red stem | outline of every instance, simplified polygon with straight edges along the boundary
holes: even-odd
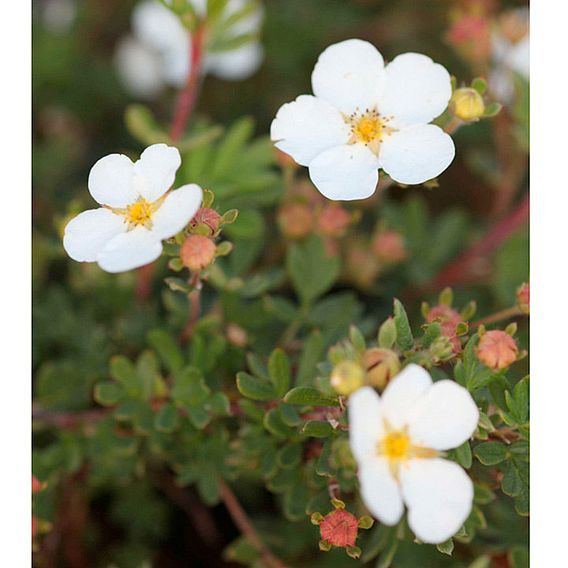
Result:
[[[197,100],[201,82],[201,72],[203,56],[203,47],[205,32],[205,27],[201,25],[191,37],[190,71],[186,83],[180,92],[175,107],[169,134],[171,139],[174,143],[178,142],[181,138],[194,108]],[[137,271],[137,281],[135,295],[137,302],[142,303],[146,301],[150,296],[152,279],[155,268],[155,263],[150,264],[142,267]]]
[[[203,56],[203,44],[205,32],[205,27],[201,26],[191,37],[191,43],[190,72],[184,87],[178,95],[170,132],[170,137],[174,143],[179,141],[183,134],[187,123],[196,103],[199,91],[201,80],[201,72]]]
[[[432,282],[426,287],[436,289],[457,284],[478,276],[480,262],[484,261],[486,257],[497,249],[510,235],[523,226],[529,221],[530,202],[528,192],[519,205],[508,215],[496,224],[478,241],[472,247],[442,270]]]

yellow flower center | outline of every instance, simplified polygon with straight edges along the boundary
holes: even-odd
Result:
[[[396,431],[388,434],[384,437],[381,443],[381,453],[386,456],[390,460],[396,460],[405,459],[408,455],[410,447],[410,440],[408,436],[402,432],[396,432]]]
[[[374,154],[378,155],[381,143],[385,138],[397,130],[388,124],[392,120],[393,116],[382,116],[375,107],[371,109],[367,109],[362,113],[357,110],[349,116],[344,116],[344,120],[351,126],[351,135],[349,139],[349,144],[360,143],[365,144]]]
[[[146,226],[151,222],[151,218],[154,208],[151,202],[149,202],[143,198],[139,198],[135,203],[127,207],[125,216],[127,221],[130,226],[137,226],[142,225]]]
[[[380,138],[382,133],[382,124],[378,117],[372,116],[364,116],[354,125],[353,130],[354,135],[363,143],[368,143],[377,138]]]

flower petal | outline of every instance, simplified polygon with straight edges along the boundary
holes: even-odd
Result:
[[[333,200],[351,200],[364,199],[372,195],[376,188],[378,180],[378,160],[370,150],[361,144],[340,145],[327,150],[318,155],[309,165],[309,173],[313,182],[321,193],[326,197]]]
[[[301,95],[295,101],[282,105],[271,125],[271,139],[276,142],[275,146],[290,155],[301,165],[308,166],[313,159],[326,150],[346,143],[349,137],[350,129],[337,109],[325,101],[310,95]]]
[[[161,63],[160,59],[153,50],[149,49],[138,40],[128,35],[120,41],[115,52],[114,61],[121,79],[128,91],[135,96],[145,99],[154,99],[163,87],[163,83],[161,75]]]
[[[382,395],[382,407],[384,415],[393,429],[400,429],[407,425],[411,410],[417,401],[429,390],[432,385],[432,381],[430,376],[426,370],[415,364],[409,364],[389,383]]]
[[[140,158],[134,165],[136,190],[148,201],[154,201],[161,197],[171,186],[174,181],[176,172],[181,164],[181,159],[180,154],[177,148],[168,146],[162,143],[152,145],[145,149]]]
[[[113,207],[124,207],[136,200],[138,195],[134,185],[134,165],[130,159],[126,156],[121,154],[110,154],[98,160],[91,169],[88,180],[88,185],[89,191],[94,199],[101,204]]]
[[[352,114],[357,108],[362,112],[378,104],[383,89],[385,75],[383,57],[371,43],[357,39],[350,39],[330,46],[322,52],[315,66],[312,76],[312,85],[313,91],[316,96],[326,100],[346,114]]]
[[[379,396],[373,388],[369,387],[362,387],[355,392],[350,396],[348,401],[349,415],[349,434],[350,446],[355,459],[361,462],[377,456],[377,445],[384,434],[384,425],[381,407],[381,401]]]
[[[362,465],[359,470],[359,476],[361,496],[365,504],[373,516],[386,525],[395,525],[400,519],[403,513],[404,508],[399,485],[391,473],[387,459],[377,458]]]
[[[428,123],[445,111],[452,94],[450,73],[442,66],[434,62],[427,56],[415,53],[407,53],[398,56],[385,67],[386,77],[384,92],[379,103],[379,109],[382,115],[394,116],[391,125],[400,128],[406,126]]]
[[[435,544],[443,542],[457,533],[471,512],[473,497],[473,485],[471,480],[463,469],[456,463],[442,459],[435,458],[431,459],[413,459],[403,464],[400,470],[401,488],[404,501],[409,509],[408,516],[408,524],[417,537],[424,542]]]
[[[99,253],[97,260],[100,267],[107,272],[115,273],[127,271],[147,264],[157,259],[160,255],[162,251],[162,243],[149,231],[143,227],[138,227],[133,230],[118,235],[107,242]]]
[[[433,384],[426,394],[418,400],[412,411],[412,415],[408,423],[409,428],[408,432],[413,442],[421,446],[441,450],[456,448],[471,437],[477,426],[479,418],[479,411],[471,395],[465,388],[450,380],[443,380]]]
[[[93,262],[97,260],[97,255],[108,240],[127,230],[127,226],[122,217],[113,213],[109,210],[104,208],[85,211],[72,219],[65,227],[63,245],[67,253],[73,260],[81,262]]]
[[[171,237],[183,229],[193,217],[201,205],[203,193],[201,187],[195,184],[190,184],[181,187],[169,193],[160,208],[156,211],[152,217],[152,232],[159,240]]]
[[[209,72],[222,79],[234,81],[243,80],[255,73],[260,66],[264,56],[264,52],[262,46],[257,42],[249,42],[241,47],[230,51],[218,53],[209,54],[206,60],[206,67]]]
[[[434,125],[421,125],[401,130],[386,137],[381,146],[380,156],[381,166],[395,181],[406,184],[420,184],[437,176],[449,166],[455,155],[455,149],[453,141],[450,136]]]

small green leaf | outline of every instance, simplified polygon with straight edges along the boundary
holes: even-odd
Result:
[[[390,317],[380,326],[378,336],[378,341],[379,347],[389,349],[393,347],[396,342],[397,336],[397,331],[396,324],[393,318]]]
[[[529,552],[527,547],[518,545],[512,548],[509,552],[508,557],[511,568],[529,568]]]
[[[123,398],[123,388],[117,383],[109,381],[99,383],[95,386],[94,395],[95,400],[100,404],[104,406],[112,406],[118,403]]]
[[[178,411],[174,404],[168,403],[161,407],[155,417],[154,424],[157,431],[168,433],[174,432],[179,424],[179,418]]]
[[[464,443],[457,448],[451,450],[450,454],[455,460],[459,464],[463,467],[467,469],[471,468],[472,462],[472,454],[470,445],[469,441],[465,441]]]
[[[297,374],[296,375],[296,384],[299,386],[314,384],[317,373],[316,367],[322,356],[324,347],[322,333],[318,330],[314,330],[304,342],[303,350],[301,355]]]
[[[307,387],[295,387],[286,394],[284,401],[289,404],[299,405],[322,406],[339,406],[339,402],[337,398],[330,397],[313,388]]]
[[[251,375],[245,372],[239,372],[236,377],[237,388],[241,394],[254,400],[271,400],[277,397],[273,385],[262,379]]]
[[[485,93],[487,88],[487,84],[486,80],[481,77],[475,77],[471,83],[471,87],[475,90],[481,95]]]
[[[137,376],[135,368],[131,361],[127,358],[121,355],[116,355],[111,358],[110,363],[110,375],[119,383],[120,383],[128,395],[136,397],[140,394],[141,388],[140,382]]]
[[[356,326],[352,325],[349,330],[349,337],[352,344],[356,351],[360,353],[364,352],[366,348],[366,344],[365,339],[361,332]]]
[[[187,367],[176,375],[174,384],[171,393],[174,400],[183,405],[199,406],[203,404],[210,394],[210,390],[205,383],[201,371],[195,367]]]
[[[172,336],[165,331],[160,329],[156,329],[148,332],[148,341],[154,348],[172,374],[178,371],[183,367],[184,359],[181,350]]]
[[[402,350],[408,350],[412,349],[414,345],[414,341],[408,318],[405,310],[402,304],[398,299],[394,299],[394,320],[397,332],[397,342]]]
[[[333,427],[328,422],[318,421],[313,420],[305,423],[305,424],[301,430],[301,433],[306,436],[311,437],[322,438],[330,436],[333,432]]]
[[[290,366],[288,357],[282,349],[278,348],[273,351],[269,357],[268,368],[269,376],[278,397],[282,397],[287,392],[290,385]]]
[[[438,551],[451,557],[454,547],[453,539],[451,538],[444,542],[436,545],[436,547]]]
[[[505,460],[507,456],[507,449],[505,445],[499,442],[493,441],[485,442],[478,445],[474,448],[474,454],[483,465],[495,465]]]

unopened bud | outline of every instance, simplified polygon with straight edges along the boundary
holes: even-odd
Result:
[[[361,366],[354,362],[346,360],[339,363],[334,367],[331,375],[330,382],[331,385],[338,394],[348,396],[363,386],[365,375],[364,371]]]
[[[318,219],[318,228],[321,233],[326,236],[339,237],[343,235],[348,227],[352,220],[352,216],[347,210],[340,206],[336,205],[326,205],[321,212]]]
[[[354,515],[343,508],[338,508],[323,517],[319,524],[321,538],[323,542],[331,544],[333,546],[345,548],[354,546],[358,535],[359,521]]]
[[[431,308],[430,308],[425,318],[428,323],[431,323],[436,321],[440,323],[441,332],[444,337],[449,338],[453,347],[453,352],[458,354],[461,350],[461,343],[457,335],[457,326],[462,320],[461,314],[447,304],[439,304]]]
[[[400,262],[407,258],[407,253],[402,235],[396,231],[388,230],[377,234],[373,240],[372,245],[373,252],[382,262],[392,264]]]
[[[366,371],[367,381],[373,386],[381,390],[385,388],[388,383],[400,370],[400,361],[398,356],[393,350],[382,348],[372,348],[364,352],[362,359],[363,365]]]
[[[518,347],[514,339],[507,333],[501,330],[486,331],[481,337],[478,344],[476,353],[479,360],[488,367],[494,370],[503,369],[509,366],[517,360],[519,352]]]
[[[221,216],[218,212],[211,208],[200,208],[191,221],[190,225],[192,229],[203,235],[210,236],[215,235],[219,228],[221,219]]]
[[[470,122],[478,120],[484,114],[485,106],[482,96],[473,88],[459,88],[454,93],[450,102],[450,109],[456,117],[466,122]]]
[[[517,290],[516,296],[517,298],[517,303],[520,309],[523,313],[528,315],[530,312],[530,287],[529,283],[523,283]]]
[[[312,211],[308,205],[301,203],[290,203],[280,208],[277,218],[282,233],[289,238],[296,239],[305,237],[311,233],[314,227],[314,220]]]
[[[454,338],[447,337],[442,335],[437,337],[431,344],[429,349],[431,353],[435,360],[442,361],[450,359],[455,351]]]
[[[197,235],[189,235],[181,246],[180,257],[184,265],[192,271],[196,272],[202,270],[210,265],[214,261],[216,253],[216,247],[213,241],[205,236]]]

